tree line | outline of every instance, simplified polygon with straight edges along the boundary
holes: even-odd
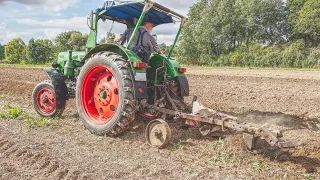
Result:
[[[189,18],[182,32],[182,35],[174,52],[174,57],[181,63],[193,65],[226,66],[251,67],[268,67],[311,68],[320,67],[320,0],[262,0],[198,0],[190,9],[188,16]],[[88,35],[75,31],[71,31],[60,33],[53,42],[49,40],[37,40],[31,39],[27,45],[20,39],[15,39],[9,42],[5,47],[0,45],[0,59],[5,59],[10,63],[19,63],[38,64],[50,62],[56,59],[58,52],[70,50],[85,50],[85,46]],[[116,34],[110,33],[105,38],[101,39],[99,43],[113,42]],[[167,55],[171,47],[164,44],[159,45],[164,52]]]
[[[37,39],[39,40],[30,39],[27,45],[25,43],[22,39],[18,38],[12,40],[5,46],[0,45],[0,61],[5,59],[5,63],[16,64],[45,64],[51,62],[56,61],[59,52],[64,52],[68,50],[80,51],[84,51],[86,43],[88,36],[87,34],[83,34],[77,31],[70,31],[68,32],[64,32],[58,35],[54,41],[46,39]],[[99,42],[100,44],[114,42],[115,36],[117,36],[113,33],[109,33],[107,36],[102,38]],[[168,46],[163,43],[159,45],[165,54],[168,54],[172,46]]]
[[[30,39],[27,46],[22,39],[18,38],[12,40],[5,46],[0,45],[0,60],[5,59],[5,63],[18,64],[43,64],[55,61],[59,52],[70,50],[79,51],[84,51],[88,35],[82,33],[77,31],[71,31],[67,32],[63,32],[56,37],[54,41],[46,39],[37,39],[39,40]]]
[[[189,15],[189,19],[183,31],[177,50],[177,56],[181,63],[199,65],[224,66],[259,67],[280,67],[311,68],[320,66],[320,0],[289,0],[285,1],[281,0],[200,0],[190,8]]]

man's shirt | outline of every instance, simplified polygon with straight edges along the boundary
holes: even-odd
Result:
[[[154,52],[158,52],[160,49],[157,43],[155,38],[150,34],[144,26],[141,26],[138,31],[134,40],[132,44],[131,49],[137,45],[142,45],[147,48],[149,49],[150,53],[150,54]],[[122,43],[128,43],[134,31],[134,28],[130,28],[126,30],[124,34],[122,34],[120,39]],[[143,37],[141,35],[139,42],[138,41],[139,36],[140,32]],[[142,44],[141,43],[142,40]]]

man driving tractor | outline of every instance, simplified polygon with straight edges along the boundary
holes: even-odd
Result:
[[[135,37],[132,45],[130,49],[134,52],[140,57],[142,61],[148,64],[149,63],[149,59],[152,53],[157,52],[158,54],[162,54],[162,53],[156,40],[151,34],[152,31],[155,26],[154,23],[150,22],[147,17],[145,19],[142,26],[140,27],[136,37]],[[122,46],[123,45],[129,41],[134,31],[134,28],[129,28],[121,35],[120,39],[115,39],[116,42],[120,42]]]

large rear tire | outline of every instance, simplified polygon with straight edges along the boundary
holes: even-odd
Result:
[[[43,117],[53,118],[56,117],[61,116],[64,110],[65,110],[66,100],[62,99],[59,95],[56,94],[56,91],[60,92],[60,90],[55,90],[53,84],[49,81],[44,81],[40,83],[34,88],[32,95],[32,101],[34,108],[39,115]]]
[[[133,83],[130,66],[128,62],[120,56],[111,52],[101,52],[92,56],[85,64],[81,70],[77,83],[76,102],[79,115],[87,129],[91,132],[97,135],[109,135],[114,136],[118,135],[128,128],[130,124],[134,121],[136,104],[135,104]]]

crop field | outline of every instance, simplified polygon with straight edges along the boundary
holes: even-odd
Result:
[[[265,125],[269,128],[283,130],[283,139],[293,140],[301,144],[289,154],[281,157],[271,153],[255,154],[246,150],[243,146],[242,134],[227,134],[222,138],[210,137],[202,137],[196,129],[185,130],[173,128],[174,136],[169,146],[161,150],[150,147],[145,142],[144,134],[145,122],[137,120],[129,131],[116,138],[95,136],[85,129],[78,117],[74,99],[69,101],[66,110],[61,118],[45,120],[38,117],[31,104],[31,93],[36,84],[49,78],[40,68],[10,67],[1,66],[0,71],[0,179],[132,179],[309,179],[320,179],[320,71],[273,70],[229,69],[201,68],[189,68],[187,74],[190,83],[191,95],[197,95],[199,101],[210,108],[231,114],[238,117],[240,122],[252,123],[260,126]]]

